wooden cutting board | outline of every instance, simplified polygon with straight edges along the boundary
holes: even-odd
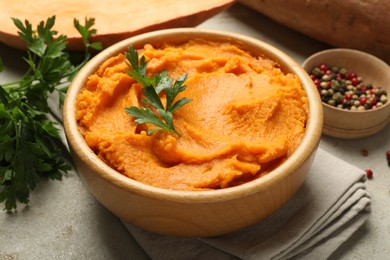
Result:
[[[73,19],[77,18],[83,25],[85,18],[95,18],[95,26],[97,33],[93,40],[100,41],[106,47],[131,36],[145,32],[161,29],[177,27],[190,27],[198,25],[207,19],[229,7],[236,0],[188,0],[184,1],[170,0],[68,0],[56,0],[12,1],[0,0],[0,41],[10,46],[20,49],[26,49],[25,45],[20,39],[17,33],[18,30],[12,21],[11,16],[17,18],[23,21],[26,19],[32,24],[34,29],[40,21],[46,21],[47,17],[56,16],[55,30],[68,36],[68,49],[73,50],[83,50],[83,45],[79,34],[73,26]]]

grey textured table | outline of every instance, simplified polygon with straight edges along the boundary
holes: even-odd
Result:
[[[16,214],[10,215],[0,211],[0,260],[7,259],[147,259],[147,256],[134,240],[119,220],[99,204],[87,191],[76,173],[72,172],[60,182],[54,181],[42,182],[31,196],[30,206],[20,208]],[[372,212],[368,222],[334,253],[331,259],[390,259],[390,169],[387,165],[385,154],[390,148],[390,124],[384,129],[372,137],[355,140],[344,140],[323,136],[320,144],[321,148],[362,169],[371,168],[375,177],[367,182],[368,189],[372,196]],[[204,28],[229,31],[239,33],[257,38],[276,46],[300,63],[312,53],[330,47],[325,44],[316,41],[284,27],[241,5],[237,4],[229,9],[198,26]],[[6,69],[0,76],[0,83],[7,82],[18,78],[25,68],[21,59],[22,53],[0,43],[0,56],[5,64]],[[368,150],[368,156],[362,156],[362,149]]]

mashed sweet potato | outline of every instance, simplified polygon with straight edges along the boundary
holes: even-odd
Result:
[[[187,89],[179,95],[191,98],[191,102],[174,112],[174,124],[181,137],[167,132],[158,132],[149,136],[145,133],[145,129],[156,126],[150,125],[139,125],[124,111],[125,107],[142,105],[142,87],[125,72],[129,69],[122,54],[107,60],[96,73],[90,76],[86,85],[79,94],[76,107],[76,115],[80,130],[86,141],[93,151],[110,166],[132,179],[151,185],[164,188],[182,190],[216,189],[234,186],[260,177],[279,165],[291,155],[302,140],[308,115],[308,105],[306,95],[297,76],[290,74],[284,74],[276,63],[264,57],[254,57],[249,53],[232,44],[206,41],[198,39],[179,45],[164,44],[156,48],[148,44],[139,52],[144,55],[148,63],[147,72],[149,76],[166,70],[171,77],[176,78],[188,72]]]

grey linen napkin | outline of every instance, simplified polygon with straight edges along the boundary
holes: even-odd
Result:
[[[371,199],[365,188],[365,175],[364,171],[341,160],[324,151],[319,149],[314,160],[310,173],[299,191],[278,211],[264,220],[248,228],[234,233],[212,238],[185,238],[155,234],[124,223],[133,236],[149,256],[154,259],[256,259],[289,259],[293,258],[306,259],[326,259],[366,221],[369,215]]]

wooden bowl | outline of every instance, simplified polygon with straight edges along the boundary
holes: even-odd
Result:
[[[329,66],[342,66],[362,77],[364,82],[370,83],[374,86],[382,87],[387,91],[388,97],[390,94],[390,68],[388,64],[373,55],[360,51],[349,49],[336,48],[323,51],[314,54],[305,60],[302,66],[308,73],[316,66],[323,64],[329,64]],[[390,103],[389,101],[382,106],[376,109],[372,109],[363,111],[355,111],[340,109],[323,103],[324,116],[323,133],[330,136],[348,139],[360,138],[372,135],[376,133],[386,126],[390,120]]]
[[[70,86],[65,101],[63,119],[66,134],[73,157],[79,173],[85,184],[98,201],[120,218],[127,222],[144,229],[163,234],[196,237],[209,237],[229,233],[249,226],[267,217],[285,204],[289,199],[299,188],[303,182],[311,166],[320,139],[322,126],[322,106],[316,89],[312,81],[305,71],[293,60],[279,50],[265,43],[255,39],[232,33],[194,29],[169,29],[148,33],[133,37],[113,45],[96,56],[80,71]],[[299,77],[308,96],[309,102],[309,116],[304,137],[300,145],[291,157],[270,173],[262,177],[242,185],[224,189],[204,191],[179,191],[153,187],[136,181],[125,176],[111,168],[96,156],[88,146],[79,131],[75,117],[75,105],[77,96],[80,90],[85,84],[88,76],[94,73],[102,62],[108,58],[123,52],[131,45],[137,48],[142,48],[146,43],[167,42],[181,42],[200,37],[211,40],[226,41],[238,44],[255,55],[265,55],[279,63],[283,71],[294,73]]]

